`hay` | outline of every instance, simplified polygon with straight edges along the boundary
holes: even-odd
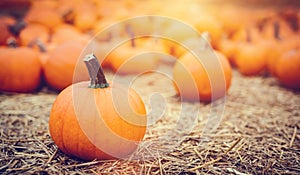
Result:
[[[174,126],[178,119],[180,102],[176,96],[171,82],[167,77],[160,74],[150,73],[142,76],[134,81],[133,86],[141,95],[149,108],[149,93],[158,92],[163,93],[167,104],[165,114],[153,125],[149,126],[144,142],[133,156],[124,160],[93,161],[87,162],[68,157],[58,149],[49,136],[48,127],[48,119],[51,106],[57,94],[45,88],[35,94],[0,94],[0,174],[128,174],[236,174],[240,175],[247,174],[300,174],[300,121],[300,94],[281,87],[273,77],[244,77],[235,71],[232,85],[228,94],[223,119],[215,133],[210,133],[208,140],[204,140],[201,135],[208,114],[211,108],[209,104],[185,103],[190,108],[200,107],[201,111],[196,125],[192,132],[184,135],[183,140],[172,140],[172,136],[158,139],[157,138],[169,132]],[[165,149],[175,144],[171,149]],[[128,76],[121,79],[133,78]]]

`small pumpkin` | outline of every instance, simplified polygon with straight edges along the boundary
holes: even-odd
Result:
[[[41,24],[36,24],[32,23],[34,24],[29,24],[20,32],[19,36],[21,43],[21,45],[25,46],[29,46],[33,45],[36,40],[38,40],[43,43],[47,43],[49,41],[50,33],[49,29],[45,26]]]
[[[298,47],[285,52],[278,59],[276,63],[276,75],[278,79],[282,84],[283,85],[289,88],[296,89],[300,89],[300,45],[298,45]]]
[[[257,75],[263,72],[267,69],[267,61],[270,54],[269,53],[273,48],[274,44],[274,40],[262,38],[262,34],[257,31],[256,29],[250,28],[246,28],[245,31],[244,41],[241,41],[240,46],[239,44],[237,52],[235,55],[234,61],[238,70],[244,75],[250,76],[255,75]]]
[[[74,26],[83,31],[85,31],[93,28],[94,25],[97,21],[97,15],[95,7],[91,2],[87,1],[83,1],[80,3],[78,3],[74,10]]]
[[[83,41],[88,39],[83,37],[85,37],[85,36],[82,32],[72,25],[66,24],[61,24],[63,25],[58,25],[58,26],[54,28],[53,34],[51,36],[51,42],[55,43],[56,44],[60,44],[67,41],[76,40],[81,40]]]
[[[38,52],[30,48],[24,47],[12,48],[4,47],[0,47],[0,63],[1,67],[0,72],[0,91],[13,92],[32,92],[38,89],[40,85],[41,79],[41,72],[42,68]]]
[[[238,52],[237,50],[235,61],[237,69],[244,75],[250,76],[259,74],[266,70],[267,66],[267,60],[271,45],[262,42],[260,43],[255,43],[257,44],[251,43],[242,43],[239,47]]]
[[[158,64],[161,55],[157,54],[157,52],[158,52],[162,53],[160,49],[156,47],[152,47],[147,44],[145,44],[137,46],[135,43],[136,43],[133,38],[130,43],[132,44],[127,44],[127,43],[120,46],[114,50],[108,55],[107,54],[107,59],[110,63],[111,68],[112,67],[113,71],[118,73],[121,74],[137,74],[147,72],[152,70],[155,69]]]
[[[182,54],[181,50],[176,49],[181,46],[178,44],[181,43],[186,40],[193,38],[199,38],[200,36],[196,29],[192,28],[192,27],[182,23],[172,21],[171,23],[168,23],[168,25],[164,26],[164,30],[162,30],[162,36],[169,39],[164,40],[165,47],[168,48],[169,51],[173,56],[178,57]]]
[[[56,90],[62,90],[68,86],[73,83],[73,77],[75,69],[76,68],[77,68],[76,71],[78,71],[82,72],[80,78],[79,76],[77,81],[87,80],[88,76],[84,70],[84,65],[79,62],[78,61],[79,58],[81,53],[85,47],[85,43],[80,41],[69,41],[58,45],[49,53],[47,58],[43,67],[44,72],[44,76],[47,84],[52,88]],[[80,65],[76,66],[77,62]]]
[[[260,41],[262,37],[262,35],[258,29],[253,26],[249,26],[245,28],[243,28],[234,33],[231,37],[232,40],[235,41],[242,41],[253,42]]]
[[[270,74],[274,76],[277,76],[277,62],[281,56],[283,54],[298,47],[299,47],[300,43],[299,40],[300,38],[298,34],[282,37],[281,32],[282,34],[282,30],[280,26],[276,24],[274,28],[275,29],[275,41],[276,41],[272,49],[269,53],[269,56],[267,62],[267,67]]]
[[[221,13],[214,13],[216,14],[215,16],[222,22],[223,26],[223,31],[229,34],[232,34],[243,28],[247,25],[249,17],[247,16],[249,16],[245,10],[245,8],[234,6],[236,5],[225,5],[227,6],[223,6],[219,9],[218,10],[223,12]],[[240,20],[242,18],[245,20]],[[252,11],[251,14],[253,13]]]
[[[50,9],[54,10],[58,8],[59,6],[60,5],[58,1],[48,0],[45,0],[41,1],[30,1],[31,5],[31,8],[49,9]]]
[[[194,50],[199,48],[206,47],[207,43],[205,42],[208,42],[209,46],[211,43],[210,34],[207,32],[203,32],[202,37],[193,38],[189,38],[185,40],[180,43],[173,43],[171,48],[170,53],[171,55],[175,55],[177,59],[183,55],[188,51],[187,48]],[[171,43],[171,41],[165,41],[164,40],[165,44],[169,42]],[[166,50],[165,52],[167,52]],[[206,35],[208,36],[205,36]]]
[[[222,38],[218,43],[217,49],[227,57],[231,65],[236,66],[236,55],[238,51],[239,47],[239,44],[243,43],[240,41],[235,41],[228,38]]]
[[[29,23],[38,23],[44,25],[50,29],[52,29],[63,22],[62,18],[55,9],[46,7],[32,6],[29,10],[25,17],[25,21],[26,21]]]
[[[62,91],[57,97],[52,107],[49,122],[49,128],[52,139],[63,152],[71,156],[86,160],[124,158],[136,150],[139,142],[143,139],[146,129],[146,110],[143,102],[139,95],[132,89],[127,89],[121,85],[113,83],[108,84],[106,80],[101,67],[96,58],[93,54],[88,54],[84,60],[90,73],[91,82],[82,82],[71,85]]]
[[[204,32],[208,31],[210,33],[211,39],[211,43],[214,48],[217,46],[220,39],[222,35],[223,31],[223,27],[220,21],[215,18],[214,16],[207,14],[204,13],[199,16],[200,17],[194,18],[195,22],[195,28],[200,32]]]
[[[206,62],[205,67],[192,53],[188,52],[178,59],[173,69],[173,73],[174,85],[177,92],[183,100],[190,101],[195,101],[210,102],[220,98],[226,95],[226,93],[230,86],[232,74],[232,72],[230,64],[226,57],[221,53],[217,51],[215,51],[203,50],[197,55]],[[219,67],[223,70],[215,70]],[[211,60],[217,59],[215,62]],[[218,64],[219,62],[220,66]]]

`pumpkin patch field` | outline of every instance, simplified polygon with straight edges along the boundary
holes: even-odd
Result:
[[[164,0],[70,0],[0,0],[0,174],[234,174],[238,175],[255,174],[300,174],[300,3],[296,0],[230,0],[226,1],[216,0]]]

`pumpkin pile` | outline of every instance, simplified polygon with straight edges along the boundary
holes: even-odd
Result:
[[[235,5],[225,5],[221,7],[213,4],[203,4],[199,1],[147,1],[140,3],[134,0],[115,1],[101,0],[42,0],[31,0],[29,8],[22,18],[16,18],[8,14],[1,14],[0,19],[0,91],[29,93],[34,92],[44,85],[60,92],[52,108],[49,122],[51,136],[60,149],[67,154],[87,160],[118,158],[126,156],[135,150],[145,133],[146,119],[146,113],[144,105],[140,97],[131,88],[128,92],[120,85],[106,82],[102,68],[109,69],[120,75],[147,73],[154,70],[162,63],[170,64],[173,69],[173,75],[174,87],[179,97],[186,101],[195,102],[210,102],[224,97],[230,87],[233,67],[245,76],[271,75],[277,78],[283,86],[293,89],[300,89],[300,11],[292,7],[282,9],[268,8],[248,8]],[[115,104],[113,92],[121,99],[129,99],[129,105],[119,105],[120,109],[115,109]],[[171,55],[174,60],[169,62],[165,60],[165,55]],[[94,138],[95,134],[101,135],[102,139]],[[9,5],[21,6],[15,1]],[[118,149],[115,145],[121,145],[123,149]],[[131,18],[142,15],[150,15],[137,18]],[[84,63],[80,58],[85,55]],[[94,54],[85,56],[87,52]],[[163,37],[153,37],[157,34]],[[85,81],[91,79],[90,83]]]
[[[26,67],[16,69],[13,65],[14,61],[6,62],[8,56],[5,51],[0,58],[7,70],[3,70],[0,79],[1,84],[0,90],[12,92],[33,92],[41,86],[41,79],[45,80],[46,84],[53,89],[60,91],[73,83],[73,72],[78,63],[78,59],[84,49],[91,39],[95,36],[92,50],[98,58],[102,66],[121,74],[137,74],[156,69],[161,57],[157,54],[145,54],[141,56],[143,52],[158,52],[172,55],[177,58],[184,57],[187,51],[179,43],[192,47],[198,47],[199,37],[195,32],[186,32],[187,25],[181,25],[173,20],[155,20],[150,16],[141,20],[130,20],[115,27],[108,31],[104,29],[116,22],[136,16],[145,14],[154,15],[162,15],[182,21],[200,33],[208,31],[211,39],[210,43],[213,49],[228,59],[232,66],[245,75],[260,75],[267,72],[276,77],[285,86],[299,90],[298,48],[299,50],[299,11],[294,8],[289,8],[278,10],[269,7],[254,9],[231,5],[223,6],[221,11],[219,6],[209,4],[203,5],[197,1],[169,3],[171,1],[157,2],[146,1],[143,5],[132,0],[117,2],[111,2],[104,0],[92,1],[75,0],[77,2],[70,2],[66,0],[60,0],[56,1],[48,0],[41,1],[33,0],[27,12],[21,20],[8,15],[0,15],[0,27],[2,32],[0,40],[1,47],[8,49],[8,41],[15,40],[15,50],[26,47],[37,54],[36,58],[40,59],[39,72],[29,76],[41,78],[34,78],[35,82],[28,86],[18,87],[18,84],[7,79],[20,79],[16,76],[3,72],[25,72]],[[163,36],[177,40],[175,42],[165,39],[154,39],[150,37],[135,38],[134,36],[149,35],[159,33]],[[77,81],[89,79],[85,70]],[[127,42],[115,47],[119,40],[124,42],[124,38],[132,38]],[[236,22],[241,15],[244,20]],[[28,79],[24,74],[23,80]],[[103,54],[109,52],[108,56]],[[9,49],[8,53],[14,49]],[[162,8],[166,6],[171,8]]]
[[[269,74],[269,75],[274,76],[285,86],[294,89],[300,89],[300,60],[300,55],[298,55],[300,44],[300,32],[299,27],[300,18],[299,11],[293,8],[290,8],[276,11],[270,9],[266,9],[257,17],[251,20],[250,22],[223,36],[218,45],[217,48],[228,57],[232,65],[236,67],[242,74],[248,76]]]

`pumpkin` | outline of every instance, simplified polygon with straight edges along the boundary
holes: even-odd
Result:
[[[109,41],[118,37],[120,37],[121,33],[125,33],[124,29],[124,25],[121,25],[120,23],[117,25],[112,26],[115,22],[115,20],[111,18],[102,18],[99,20],[94,24],[93,31],[97,40],[104,41]]]
[[[276,43],[273,47],[271,51],[269,52],[269,56],[267,62],[267,68],[270,74],[274,76],[278,76],[276,75],[277,69],[277,62],[281,56],[283,54],[298,47],[299,47],[300,43],[299,40],[300,38],[298,34],[291,35],[288,37],[281,37],[282,30],[281,27],[279,32],[279,24],[275,34]]]
[[[47,84],[52,88],[59,91],[65,88],[71,84],[73,83],[73,77],[76,65],[78,61],[79,57],[81,53],[85,47],[85,42],[77,41],[73,40],[75,41],[69,41],[58,45],[49,53],[47,58],[43,67],[44,72],[44,76]],[[78,71],[82,72],[80,78],[79,76],[77,81],[88,80],[88,76],[84,70],[84,65],[79,62],[76,71]]]
[[[173,71],[174,86],[178,94],[183,100],[188,101],[197,101],[208,102],[213,101],[222,97],[226,95],[227,90],[229,89],[231,81],[232,73],[231,67],[226,57],[221,53],[217,51],[210,51],[206,49],[200,52],[199,56],[203,62],[204,60],[206,64],[204,66],[193,54],[189,52],[185,54],[179,58],[174,66]],[[217,70],[220,66],[222,70]]]
[[[133,38],[131,44],[127,43],[120,46],[114,50],[108,55],[107,54],[107,59],[110,63],[110,65],[114,72],[116,72],[120,74],[137,74],[147,72],[152,70],[155,69],[158,64],[159,59],[161,55],[160,55],[155,52],[160,52],[162,51],[158,48],[149,46],[147,42],[143,45],[137,46]]]
[[[178,57],[182,54],[181,50],[178,50],[179,44],[186,40],[193,38],[199,38],[200,36],[198,32],[193,27],[186,24],[175,21],[171,21],[164,26],[164,30],[162,30],[162,34],[161,35],[165,37],[164,43],[166,48],[169,48],[169,51],[173,56]]]
[[[55,10],[60,4],[59,5],[58,1],[48,0],[44,0],[42,1],[31,1],[31,8],[50,9]]]
[[[285,86],[289,88],[296,89],[300,89],[300,45],[298,45],[298,47],[285,52],[278,59],[276,63],[276,75],[279,81]]]
[[[211,43],[213,47],[216,47],[222,35],[223,29],[223,27],[220,21],[219,21],[214,17],[212,15],[206,14],[205,13],[196,18],[194,18],[195,22],[195,27],[200,33],[208,31],[210,33],[211,37]]]
[[[219,11],[222,11],[222,13],[214,13],[217,15],[215,15],[218,20],[222,22],[223,26],[223,31],[229,34],[235,33],[236,32],[240,29],[244,27],[248,21],[249,18],[245,10],[245,8],[238,7],[234,5],[225,5],[220,8]],[[245,20],[240,20],[240,18],[242,18]]]
[[[67,154],[84,160],[105,159],[124,158],[136,150],[139,142],[143,139],[146,129],[146,110],[143,102],[139,95],[132,89],[126,89],[123,85],[113,83],[108,84],[106,80],[101,67],[96,58],[93,54],[89,54],[84,58],[90,74],[91,82],[82,82],[71,85],[62,91],[57,97],[52,107],[49,122],[49,128],[52,139],[61,150]]]
[[[92,29],[97,20],[97,15],[95,7],[92,3],[85,1],[82,2],[77,4],[76,8],[74,10],[75,15],[74,16],[74,25],[79,29],[83,31],[85,31],[89,29]]]
[[[29,46],[33,45],[36,40],[38,40],[43,43],[47,43],[49,40],[49,36],[50,32],[48,28],[45,26],[41,24],[28,24],[25,29],[22,30],[19,35],[20,40],[22,45],[25,46]]]
[[[209,33],[205,33],[209,36],[205,37],[204,37],[202,33],[202,39],[201,37],[193,38],[189,38],[185,40],[180,43],[177,43],[169,41],[164,41],[165,45],[167,45],[168,44],[165,44],[169,42],[168,46],[169,45],[170,47],[172,42],[172,47],[169,48],[172,49],[168,52],[172,55],[175,55],[177,59],[178,58],[183,55],[188,51],[187,48],[194,50],[199,48],[206,47],[207,44],[211,45],[210,44],[210,40]],[[167,47],[163,47],[161,48],[165,48]],[[167,52],[166,50],[165,52]],[[206,43],[207,42],[209,43]]]
[[[94,48],[94,53],[98,59],[98,60],[103,68],[109,68],[112,66],[110,65],[111,61],[109,60],[110,59],[106,57],[114,47],[116,45],[112,42],[105,42],[94,40],[92,40],[87,47],[88,48]]]
[[[60,44],[67,41],[74,40],[84,40],[84,36],[86,36],[82,33],[75,27],[71,25],[67,24],[61,24],[63,25],[58,25],[58,26],[54,28],[54,31],[51,37],[51,42],[55,43],[56,44]]]
[[[0,91],[13,92],[32,92],[38,89],[41,81],[41,70],[42,70],[38,52],[30,48],[24,47],[12,48],[4,47],[0,47],[0,63],[1,67],[0,72]]]
[[[231,37],[232,40],[236,41],[240,41],[255,42],[261,40],[262,36],[262,35],[257,28],[254,28],[253,26],[249,26],[246,28],[241,29],[234,33]]]
[[[29,23],[38,23],[44,25],[50,29],[52,29],[63,22],[62,18],[57,12],[55,9],[51,8],[35,6],[32,6],[29,10],[25,17],[25,21],[26,21]]]
[[[270,53],[274,46],[275,45],[274,40],[263,38],[261,33],[255,28],[246,28],[243,33],[244,33],[243,39],[241,40],[239,45],[234,59],[233,59],[238,70],[244,75],[250,76],[259,74],[266,70],[267,66],[268,57],[272,56],[271,55]]]
[[[257,75],[261,73],[265,70],[266,70],[268,54],[269,54],[271,45],[270,44],[261,42],[262,43],[255,43],[257,44],[251,43],[243,43],[240,45],[238,50],[236,54],[236,58],[234,59],[237,69],[244,75],[250,76],[253,75]]]
[[[236,41],[226,38],[222,38],[218,43],[217,49],[227,57],[231,65],[236,66],[236,55],[238,51],[239,47],[239,44],[243,42],[239,41]]]

